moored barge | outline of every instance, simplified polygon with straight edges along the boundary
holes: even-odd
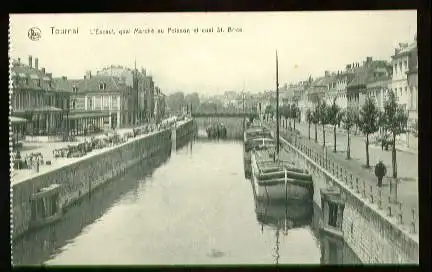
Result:
[[[256,148],[252,153],[251,159],[252,177],[257,198],[273,201],[285,201],[294,200],[307,202],[312,201],[313,195],[313,182],[312,177],[306,170],[297,168],[291,163],[287,161],[281,161],[274,157],[275,153],[274,150],[267,148],[262,149]]]

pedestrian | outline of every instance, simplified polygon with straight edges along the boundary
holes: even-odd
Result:
[[[378,180],[378,187],[382,188],[382,182],[383,178],[386,174],[386,167],[384,163],[380,160],[379,161],[375,167],[375,174]]]

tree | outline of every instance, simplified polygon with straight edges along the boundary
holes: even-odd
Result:
[[[408,115],[403,106],[398,104],[396,96],[393,92],[389,92],[388,97],[384,104],[384,113],[383,117],[384,121],[384,126],[385,130],[390,132],[392,135],[392,159],[393,177],[397,178],[396,150],[396,136],[406,132],[407,130]]]
[[[369,160],[369,135],[375,133],[379,130],[379,110],[376,105],[375,101],[372,97],[368,96],[365,101],[360,110],[359,118],[358,122],[359,128],[362,133],[366,135],[366,167],[368,168],[370,167]]]
[[[313,121],[313,111],[312,111],[309,109],[307,109],[306,114],[306,119],[308,123],[308,138],[310,141],[310,134],[311,124]]]
[[[185,99],[185,103],[190,107],[192,107],[192,111],[193,110],[199,109],[198,108],[200,104],[200,100],[198,95],[195,91],[194,93],[188,94],[186,95],[184,99]]]
[[[289,105],[284,104],[280,109],[280,116],[283,117],[284,117],[284,122],[282,123],[286,125],[287,121],[286,123],[288,116],[289,118]]]
[[[276,111],[276,109],[275,105],[269,104],[268,104],[265,109],[265,113],[271,117],[271,119],[274,115]]]
[[[316,144],[318,142],[317,137],[317,126],[319,122],[319,111],[318,104],[317,104],[314,109],[312,113],[312,123],[314,124],[315,134],[315,140]]]
[[[318,116],[319,122],[322,126],[323,134],[323,146],[324,148],[326,143],[325,136],[325,126],[329,124],[330,119],[329,118],[329,111],[330,107],[327,105],[325,101],[321,101],[318,105],[318,111],[319,115]]]
[[[333,103],[329,109],[328,116],[330,125],[333,125],[334,139],[334,147],[333,152],[336,152],[336,139],[337,141],[336,134],[336,128],[342,118],[342,112],[340,108],[336,103],[336,100],[334,100]]]
[[[185,106],[185,101],[184,94],[181,92],[177,92],[168,96],[166,101],[167,105],[170,110],[171,113],[177,113],[181,112],[183,106]]]
[[[290,116],[293,120],[293,126],[295,132],[296,129],[296,120],[298,119],[299,115],[299,109],[296,104],[292,104],[290,110]]]
[[[351,128],[355,125],[357,118],[357,114],[358,116],[357,109],[349,107],[344,113],[343,116],[343,120],[342,120],[344,128],[346,129],[347,133],[347,159],[349,160],[351,159],[350,154],[350,132]]]

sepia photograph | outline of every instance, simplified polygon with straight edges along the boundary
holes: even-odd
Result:
[[[12,266],[113,265],[290,265],[419,264],[418,83],[417,10],[346,11],[175,13],[107,13],[9,14],[9,141],[11,164],[11,246]]]

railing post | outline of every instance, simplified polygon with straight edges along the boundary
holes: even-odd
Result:
[[[399,209],[399,213],[398,218],[399,224],[403,224],[403,220],[402,207],[402,203],[400,202],[398,203]]]
[[[370,189],[370,199],[371,203],[374,203],[373,186],[371,184]]]
[[[413,207],[412,212],[412,216],[411,229],[411,233],[416,233],[416,226],[415,222],[416,222],[415,210]]]
[[[366,198],[366,182],[367,181],[363,180],[363,197]]]
[[[381,209],[382,209],[382,191],[380,187],[378,189],[378,208]]]
[[[388,203],[388,210],[387,215],[390,217],[392,217],[392,210],[391,203]]]
[[[359,180],[357,176],[356,178],[356,186],[355,184],[356,188],[356,192],[359,193],[360,192],[359,187]]]
[[[350,179],[349,184],[350,188],[351,188],[355,187],[353,185],[353,176],[354,175],[350,174]]]

